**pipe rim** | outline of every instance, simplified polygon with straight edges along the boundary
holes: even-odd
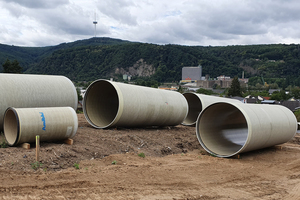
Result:
[[[73,87],[73,91],[75,98],[74,107],[70,106],[72,108],[76,111],[78,107],[78,97],[76,88],[72,81],[68,78],[64,76],[59,76],[61,77],[65,77],[63,78],[67,79],[67,81],[73,86],[72,89]]]
[[[5,112],[3,120],[3,127],[5,139],[9,146],[14,146],[18,141],[20,137],[20,123],[19,119],[18,114],[15,109],[16,108],[10,107],[9,106]],[[10,127],[9,124],[7,124],[10,120],[7,123],[7,117],[7,115],[11,115],[9,114],[13,114],[15,118],[14,117],[15,121],[14,120],[16,126],[16,130],[11,130],[15,128],[14,127]],[[11,139],[11,132],[15,137]],[[9,117],[11,117],[12,116],[8,116]]]
[[[251,121],[245,112],[240,106],[230,102],[217,102],[215,103],[214,103],[205,108],[199,115],[197,119],[196,126],[196,135],[199,142],[204,149],[211,154],[216,156],[219,157],[231,157],[243,151],[247,146],[251,137],[252,128]],[[226,105],[232,107],[238,111],[240,115],[244,117],[244,122],[246,126],[247,130],[244,134],[247,133],[245,138],[245,135],[243,139],[243,144],[238,148],[230,153],[226,154],[223,154],[217,153],[206,145],[201,136],[201,131],[198,129],[201,129],[201,118],[203,118],[206,112],[208,112],[212,107],[216,107],[216,105]]]
[[[114,125],[116,123],[117,123],[121,116],[123,109],[123,96],[119,88],[114,82],[102,79],[100,79],[91,83],[87,89],[83,100],[83,111],[86,119],[89,123],[91,125],[95,128],[107,128]],[[96,100],[92,98],[89,94],[95,91],[92,90],[94,90],[98,91],[97,92],[103,88],[96,88],[98,83],[99,84],[107,84],[112,89],[114,94],[114,98],[113,100],[118,102],[114,102],[117,108],[112,112],[113,116],[108,116],[110,117],[104,116],[99,116],[104,118],[100,119],[100,123],[95,118],[99,117],[94,115],[100,114],[98,110],[92,107],[90,101]],[[99,101],[104,100],[105,102],[105,97],[101,99],[101,97],[99,98],[95,97],[97,98],[95,99]],[[105,106],[100,109],[106,110]],[[106,123],[102,123],[102,121],[107,121]],[[107,114],[104,112],[101,112],[104,113],[103,115]],[[96,89],[92,88],[95,87]]]
[[[188,93],[183,93],[183,95],[185,98],[187,102],[188,106],[188,111],[185,118],[182,123],[182,125],[189,126],[195,126],[197,121],[197,119],[199,115],[203,109],[203,105],[201,100],[199,96],[194,93],[190,92],[186,92]],[[196,118],[195,116],[196,113]]]
[[[70,137],[71,138],[72,138],[76,135],[78,128],[78,119],[77,115],[75,111],[72,107],[68,107],[71,111],[73,115],[72,114],[74,122],[73,132]]]

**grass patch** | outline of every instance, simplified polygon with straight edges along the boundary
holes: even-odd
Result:
[[[0,148],[7,148],[8,146],[7,142],[6,141],[3,133],[1,131],[1,134],[0,134],[2,138],[2,141],[0,143]]]
[[[31,165],[32,169],[36,170],[42,166],[43,164],[37,161],[38,162],[31,163]]]
[[[140,157],[145,158],[145,154],[142,152],[137,155]]]
[[[75,163],[73,164],[75,165],[73,165],[75,169],[80,169],[79,164]]]

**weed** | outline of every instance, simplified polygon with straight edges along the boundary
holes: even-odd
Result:
[[[2,142],[0,144],[0,148],[7,148],[8,146],[7,142],[5,140],[3,136]],[[2,134],[2,133],[1,132],[1,134]]]
[[[140,157],[145,158],[145,154],[142,152],[137,155]]]
[[[81,110],[77,109],[76,112],[78,114],[82,114],[84,112]]]
[[[12,162],[11,165],[14,165],[14,162]]]
[[[113,161],[112,162],[113,165],[117,164],[117,161],[115,160]]]
[[[46,172],[47,172],[47,168],[44,168],[43,171]]]
[[[31,163],[31,167],[35,170],[36,170],[43,165],[43,164],[37,161],[38,162]]]
[[[75,169],[80,169],[79,166],[79,164],[75,163],[73,164],[75,165],[73,165]]]
[[[186,154],[182,153],[181,152],[181,156],[184,156]]]

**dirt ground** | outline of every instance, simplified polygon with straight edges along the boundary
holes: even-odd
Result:
[[[178,126],[170,127],[132,128],[94,129],[86,121],[83,114],[78,114],[79,126],[73,145],[68,145],[61,142],[51,143],[42,142],[40,152],[40,166],[35,163],[35,148],[33,143],[31,149],[27,150],[21,147],[0,148],[0,199],[135,199],[206,200],[215,199],[300,199],[300,140],[298,135],[289,142],[282,145],[241,154],[239,158],[223,158],[213,157],[204,151],[197,140],[194,127]],[[137,155],[144,152],[145,158]]]

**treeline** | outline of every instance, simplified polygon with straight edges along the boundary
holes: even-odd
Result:
[[[92,38],[88,40],[84,40],[48,47],[21,48],[23,51],[11,51],[9,59],[17,59],[20,63],[26,73],[49,74],[64,75],[75,81],[90,81],[101,78],[108,78],[113,77],[118,80],[122,79],[122,74],[115,74],[116,70],[121,68],[127,71],[141,59],[147,64],[155,68],[155,73],[149,77],[132,77],[136,80],[159,83],[162,82],[177,82],[181,79],[182,67],[187,66],[195,66],[202,65],[203,69],[202,76],[208,75],[212,78],[222,75],[233,77],[237,76],[241,78],[243,70],[246,78],[250,78],[250,85],[254,86],[258,84],[262,86],[266,83],[275,87],[286,87],[289,85],[295,85],[300,86],[300,52],[299,45],[294,44],[288,45],[282,44],[215,47],[171,45],[159,45],[143,43],[137,43],[107,38]],[[0,60],[9,54],[6,50],[3,55],[3,53],[0,45]],[[25,59],[26,51],[29,56]]]
[[[151,79],[160,82],[169,82],[181,80],[182,67],[187,66],[195,66],[202,65],[203,69],[203,75],[207,74],[213,78],[222,75],[234,77],[235,76],[241,77],[244,70],[245,77],[262,77],[268,80],[268,78],[284,78],[277,81],[279,86],[283,85],[283,80],[286,79],[295,84],[299,85],[300,65],[299,52],[298,45],[263,45],[241,46],[213,47],[184,46],[176,45],[159,45],[140,43],[126,43],[128,44],[116,45],[86,46],[55,51],[52,55],[42,60],[39,64],[27,71],[31,73],[56,74],[63,74],[76,81],[91,80],[99,78],[104,78],[117,77],[114,73],[116,68],[123,68],[127,70],[135,64],[138,60],[142,59],[148,64],[153,66],[156,70],[155,74],[151,75]]]
[[[0,44],[0,72],[3,70],[2,65],[7,59],[12,60],[17,60],[20,64],[24,70],[25,73],[29,68],[36,67],[40,63],[42,59],[51,56],[52,53],[58,50],[74,48],[84,46],[107,45],[116,45],[120,44],[129,43],[129,41],[124,41],[124,40],[108,38],[103,37],[101,38],[93,38],[67,43],[63,43],[55,46],[39,47],[23,47],[11,45]]]

